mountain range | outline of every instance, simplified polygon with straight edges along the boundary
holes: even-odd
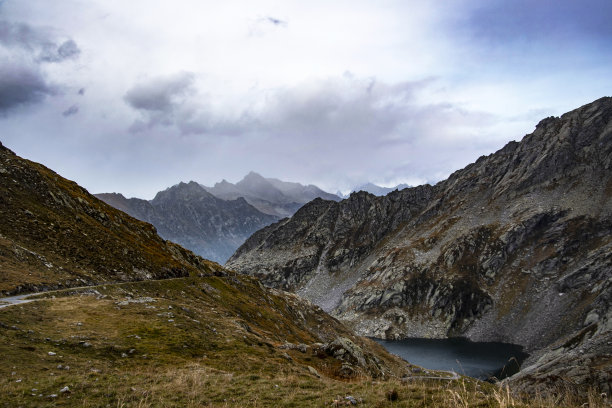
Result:
[[[327,193],[312,185],[307,186],[263,177],[257,173],[251,172],[235,185],[224,180],[213,187],[206,187],[192,181],[188,183],[180,183],[160,192],[151,201],[135,198],[128,199],[119,193],[108,193],[96,194],[96,197],[110,205],[136,218],[153,224],[161,237],[177,243],[199,255],[217,262],[224,263],[241,244],[254,232],[265,226],[277,221],[282,217],[290,216],[304,204],[318,197],[339,200],[337,196]]]
[[[612,98],[603,98],[563,115],[544,119],[519,142],[511,142],[495,153],[481,158],[433,186],[427,185],[395,191],[381,198],[361,191],[340,202],[317,199],[303,207],[292,217],[266,227],[249,238],[228,261],[226,267],[258,277],[267,286],[291,290],[313,301],[363,335],[385,338],[463,336],[473,340],[510,342],[524,346],[531,356],[520,373],[509,380],[516,389],[534,391],[541,387],[567,387],[585,396],[590,386],[609,394],[612,390],[612,169]]]
[[[316,198],[322,198],[328,200],[339,201],[340,197],[334,194],[328,193],[313,185],[303,185],[299,183],[282,181],[275,178],[265,178],[256,172],[250,172],[240,181],[235,184],[223,180],[212,187],[203,186],[207,191],[215,196],[224,200],[232,200],[242,197],[261,212],[283,218],[292,216],[301,206]]]

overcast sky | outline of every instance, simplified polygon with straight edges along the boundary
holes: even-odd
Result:
[[[120,192],[130,197],[152,198],[156,192],[180,181],[194,180],[209,185],[224,178],[235,183],[252,169],[267,177],[315,184],[329,191],[346,190],[369,181],[382,185],[435,183],[484,154],[495,152],[510,140],[520,140],[541,118],[565,112],[612,93],[612,0],[588,0],[326,1],[85,0],[0,0],[0,141],[21,156],[42,163],[93,192]]]

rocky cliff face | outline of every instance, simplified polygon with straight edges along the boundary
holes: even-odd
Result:
[[[209,192],[219,198],[226,200],[234,200],[238,198],[242,198],[262,212],[281,218],[292,216],[301,206],[316,198],[338,201],[340,197],[326,192],[313,185],[303,185],[299,183],[287,182],[272,178],[266,178],[254,172],[251,172],[235,185],[224,180],[211,187],[202,186]]]
[[[233,200],[222,200],[209,193],[201,186],[193,181],[189,183],[181,183],[157,194],[153,200],[148,201],[135,198],[127,199],[120,194],[98,194],[97,197],[111,205],[139,219],[153,224],[162,237],[177,243],[205,258],[224,263],[232,253],[255,231],[273,222],[278,221],[278,217],[262,213],[241,198]]]
[[[21,158],[0,144],[0,292],[7,294],[40,291],[46,289],[90,285],[99,283],[168,278],[209,273],[221,267],[159,237],[154,227],[131,217],[100,201],[73,182],[65,179],[43,166]]]
[[[537,383],[560,384],[560,379],[569,377],[580,390],[592,383],[607,393],[612,375],[611,313],[612,277],[612,98],[603,98],[557,118],[546,118],[520,142],[511,142],[498,152],[480,159],[436,185],[410,188],[380,198],[360,192],[339,203],[317,200],[302,208],[293,218],[272,225],[254,234],[230,259],[227,266],[259,277],[268,285],[294,290],[318,303],[362,334],[386,338],[466,336],[472,339],[510,342],[523,345],[532,355],[530,368],[513,380],[522,387],[533,388]]]

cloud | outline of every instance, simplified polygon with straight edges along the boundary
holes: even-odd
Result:
[[[272,24],[276,26],[285,27],[288,25],[286,21],[276,18],[268,16],[261,19],[264,23],[265,22]]]
[[[41,46],[41,44],[48,42],[46,33],[44,31],[35,29],[29,25],[24,23],[16,23],[5,21],[0,21],[0,43],[6,47],[17,47],[32,50]]]
[[[261,37],[273,30],[277,28],[288,28],[288,22],[282,19],[270,16],[266,16],[264,17],[260,17],[256,19],[251,21],[248,32],[249,37]]]
[[[72,59],[76,59],[81,52],[76,43],[72,40],[65,40],[62,44],[58,46],[52,43],[45,46],[42,51],[39,57],[40,61],[54,63],[61,62],[65,60]]]
[[[451,103],[424,103],[419,101],[418,95],[437,83],[435,78],[393,83],[386,83],[375,78],[357,78],[351,74],[323,79],[312,79],[296,85],[269,89],[253,89],[245,99],[251,102],[213,105],[208,100],[222,99],[223,95],[207,96],[195,86],[192,74],[180,73],[172,76],[153,79],[135,86],[126,94],[125,101],[142,114],[142,119],[133,123],[130,129],[134,132],[160,128],[173,128],[181,134],[205,139],[234,138],[247,138],[263,140],[281,150],[292,150],[297,146],[305,146],[310,149],[342,150],[343,146],[365,152],[406,145],[435,141],[449,143],[468,135],[473,136],[474,129],[489,126],[497,120],[493,115],[466,109]]]
[[[141,111],[150,112],[156,112],[171,113],[184,97],[193,91],[194,74],[189,72],[182,72],[171,76],[153,78],[135,85],[125,95],[124,100],[133,108]]]
[[[56,90],[52,86],[48,84],[44,76],[37,67],[24,64],[5,62],[0,65],[0,113],[4,114],[11,109],[20,106],[39,102],[43,100],[46,96],[55,94]]]
[[[76,115],[79,111],[79,107],[76,105],[72,105],[61,114],[65,117],[68,117],[74,115]]]
[[[31,56],[37,62],[55,63],[70,59],[76,59],[81,52],[75,41],[71,39],[60,40],[48,29],[36,27],[23,23],[16,23],[4,21],[0,21],[0,44],[9,49],[20,49]]]
[[[173,75],[152,78],[135,85],[124,94],[124,101],[130,106],[140,112],[144,120],[136,120],[129,129],[133,132],[139,132],[157,126],[170,126],[187,122],[192,107],[188,106],[189,98],[196,93],[194,86],[195,74],[188,72],[180,72]]]
[[[45,97],[59,93],[58,86],[53,84],[47,75],[44,65],[48,63],[60,63],[66,60],[78,58],[80,50],[74,40],[68,39],[61,41],[48,29],[39,28],[23,23],[0,21],[0,84],[0,113],[5,114],[12,108],[41,102]]]

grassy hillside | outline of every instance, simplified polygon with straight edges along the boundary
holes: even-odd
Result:
[[[349,404],[352,396],[363,407],[435,407],[476,406],[484,407],[527,406],[575,406],[571,401],[537,400],[522,401],[511,397],[495,385],[464,378],[457,380],[419,379],[424,376],[448,376],[419,370],[388,354],[372,341],[354,336],[337,321],[293,295],[268,291],[249,277],[198,277],[107,285],[94,288],[57,292],[44,299],[0,309],[0,355],[4,356],[0,369],[0,406],[12,407],[21,406],[147,407],[176,406],[260,407],[264,406],[319,407]],[[333,345],[338,338],[356,345],[342,354]]]
[[[0,293],[10,294],[24,292],[33,292],[45,289],[88,285],[96,283],[126,281],[207,274],[219,269],[218,265],[197,256],[179,246],[161,239],[153,226],[135,219],[95,198],[75,183],[60,176],[42,165],[21,158],[0,144],[0,266]]]

